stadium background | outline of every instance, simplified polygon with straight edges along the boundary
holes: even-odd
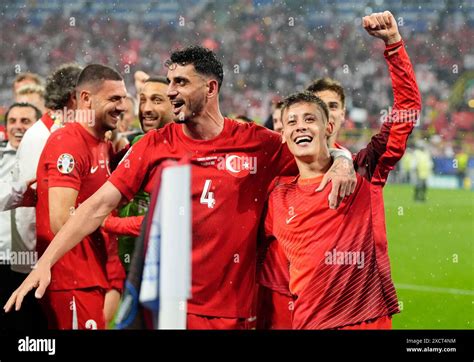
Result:
[[[402,1],[398,0],[348,1],[277,1],[265,0],[215,1],[199,0],[162,1],[84,1],[2,1],[0,5],[1,32],[0,73],[0,112],[1,116],[12,101],[12,83],[18,72],[35,72],[45,77],[57,66],[66,62],[88,63],[99,62],[114,66],[124,75],[130,92],[134,93],[133,74],[139,69],[154,74],[166,74],[163,65],[171,49],[190,44],[201,44],[216,51],[224,62],[225,78],[221,98],[222,112],[231,115],[243,114],[263,124],[271,112],[271,102],[303,87],[316,77],[328,76],[338,79],[346,89],[347,117],[339,142],[354,151],[363,147],[378,128],[381,114],[392,102],[390,81],[383,55],[383,43],[368,36],[361,27],[361,17],[372,12],[390,10],[396,18],[413,63],[423,99],[421,121],[411,139],[410,148],[426,148],[433,157],[434,171],[429,180],[428,200],[424,203],[413,202],[413,187],[398,169],[385,191],[387,227],[393,275],[403,312],[394,318],[394,327],[405,329],[473,329],[474,295],[474,196],[474,52],[471,45],[474,34],[474,3],[470,1]],[[464,185],[458,186],[456,160],[460,153],[467,153],[470,157]]]

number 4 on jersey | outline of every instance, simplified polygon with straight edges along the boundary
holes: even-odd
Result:
[[[212,183],[213,182],[209,179],[205,181],[204,187],[201,195],[200,202],[202,204],[207,204],[208,208],[213,208],[216,202],[214,198],[214,193],[210,191]]]

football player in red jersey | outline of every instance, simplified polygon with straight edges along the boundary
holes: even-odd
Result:
[[[37,186],[38,201],[36,209],[37,223],[37,249],[40,255],[44,253],[53,238],[74,213],[76,208],[103,185],[110,176],[109,159],[112,151],[110,142],[104,142],[104,132],[114,129],[124,108],[123,103],[126,96],[125,86],[121,75],[111,68],[93,64],[84,68],[79,76],[76,88],[77,109],[75,121],[68,123],[49,137],[41,155],[37,171]],[[108,240],[108,236],[99,229],[81,236],[82,242],[71,250],[52,268],[50,284],[42,304],[48,319],[48,326],[52,329],[86,329],[104,328],[104,303],[105,293],[110,287],[120,289],[125,275],[116,251],[117,244]],[[115,274],[117,285],[109,278],[111,274]],[[109,263],[109,254],[114,258],[113,262]]]
[[[277,178],[268,202],[268,209],[265,221],[265,233],[269,238],[277,240],[289,262],[289,288],[295,299],[292,323],[293,329],[391,329],[391,315],[399,311],[396,294],[391,278],[384,219],[382,190],[389,172],[403,155],[408,138],[413,129],[416,118],[408,117],[403,119],[389,118],[384,121],[391,124],[388,146],[379,156],[377,149],[369,147],[360,152],[354,160],[358,181],[354,194],[344,200],[337,210],[330,210],[326,204],[326,192],[316,192],[332,162],[329,155],[327,143],[335,124],[330,122],[328,107],[321,99],[309,92],[295,93],[286,98],[282,109],[283,137],[295,159],[299,169],[299,176]],[[410,105],[419,111],[421,106],[420,94],[415,94],[415,98],[405,100],[405,105]]]
[[[384,40],[386,44],[386,50],[385,55],[388,61],[394,89],[394,97],[395,101],[391,118],[400,119],[399,114],[418,116],[421,102],[412,67],[397,28],[395,20],[389,12],[381,14],[373,14],[363,19],[363,24],[370,34]],[[294,304],[294,299],[286,288],[289,278],[288,261],[277,243],[270,243],[265,260],[260,270],[259,277],[267,304],[272,307],[268,313],[263,310],[264,327],[269,328],[290,328],[291,310]],[[361,173],[371,173],[375,170],[378,160],[389,152],[389,148],[394,146],[399,127],[393,127],[393,122],[384,122],[380,132],[375,136],[367,147],[355,156],[356,169]],[[328,140],[330,146],[335,145],[337,134],[344,117],[345,110],[344,101],[344,92],[341,86],[329,79],[321,79],[308,86],[308,90],[321,97],[329,109],[329,120],[335,129]],[[364,167],[360,167],[361,161],[368,162]],[[384,27],[379,26],[383,21]],[[377,328],[375,324],[370,328]]]
[[[164,160],[190,157],[192,166],[192,204],[193,226],[192,277],[192,297],[188,302],[188,317],[187,324],[189,329],[246,329],[252,326],[251,319],[255,314],[253,302],[254,298],[257,230],[270,183],[278,175],[296,174],[296,165],[286,146],[282,144],[280,135],[255,124],[242,124],[222,116],[219,109],[219,92],[223,78],[223,66],[212,51],[194,46],[172,53],[168,66],[168,96],[171,100],[175,121],[158,130],[152,130],[131,148],[126,160],[120,164],[109,180],[98,191],[82,204],[57,235],[39,261],[35,270],[10,299],[5,308],[8,312],[14,304],[19,308],[25,294],[37,286],[36,296],[41,297],[49,283],[50,269],[63,255],[100,226],[103,220],[118,204],[122,198],[129,199],[140,189],[150,192],[155,184],[159,168]],[[336,157],[331,174],[332,184],[330,206],[336,209],[338,197],[348,195],[355,189],[355,177],[351,162],[344,157]],[[334,150],[335,157],[341,151]],[[237,220],[232,215],[239,215]]]
[[[257,328],[268,329],[291,329],[291,317],[294,304],[294,299],[288,288],[289,278],[288,261],[284,255],[278,243],[271,243],[262,246],[258,277],[259,286],[258,319]],[[372,36],[384,40],[386,47],[385,56],[388,63],[393,85],[394,97],[395,101],[393,106],[394,114],[408,108],[413,109],[411,104],[407,105],[409,98],[418,99],[418,90],[413,73],[413,69],[405,49],[395,20],[392,14],[387,11],[383,13],[377,13],[364,17],[363,26]],[[333,123],[333,132],[328,140],[329,147],[342,147],[336,143],[337,137],[345,118],[345,95],[343,87],[336,81],[330,78],[323,78],[315,81],[306,88],[325,102],[329,111],[329,122]],[[391,124],[384,121],[378,134],[373,137],[368,147],[376,149],[375,156],[379,157],[388,146]],[[378,25],[383,23],[383,27]]]

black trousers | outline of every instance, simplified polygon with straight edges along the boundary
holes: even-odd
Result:
[[[11,332],[15,331],[20,332],[35,332],[42,331],[47,329],[47,323],[38,301],[34,296],[34,291],[30,291],[23,301],[20,311],[15,311],[13,310],[8,313],[4,312],[3,307],[11,295],[20,285],[26,277],[28,275],[12,271],[10,265],[0,265],[0,332]]]

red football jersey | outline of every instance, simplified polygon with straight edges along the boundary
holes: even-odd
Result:
[[[321,192],[315,192],[322,178],[306,180],[283,178],[270,196],[265,226],[267,233],[277,239],[290,263],[290,289],[296,298],[293,319],[293,329],[315,329],[334,328],[357,323],[398,312],[396,295],[390,276],[383,216],[383,204],[374,203],[380,201],[381,190],[371,189],[370,182],[357,175],[358,184],[354,194],[344,200],[337,210],[330,210],[326,202],[331,188],[326,188]]]
[[[408,138],[419,116],[421,108],[421,99],[412,66],[402,42],[387,47],[385,55],[389,61],[389,67],[394,89],[394,107],[378,134],[374,136],[368,146],[354,156],[354,166],[357,172],[358,183],[354,194],[344,200],[337,210],[328,209],[327,200],[330,189],[326,188],[320,193],[314,192],[321,179],[299,180],[295,178],[283,178],[276,181],[276,186],[270,196],[265,226],[267,237],[276,238],[281,245],[290,264],[290,289],[296,298],[293,320],[293,327],[297,329],[312,329],[335,328],[359,323],[398,312],[397,298],[391,278],[387,247],[383,199],[383,188],[390,172],[404,153]],[[402,46],[398,52],[388,56],[388,50],[398,46]],[[275,286],[282,285],[280,280]]]
[[[226,117],[222,132],[212,140],[194,140],[184,134],[182,125],[175,123],[168,124],[162,129],[149,132],[131,148],[129,153],[109,179],[128,200],[140,189],[151,192],[156,180],[158,166],[166,159],[179,159],[185,156],[190,157],[192,168],[192,230],[193,240],[192,263],[192,297],[188,304],[188,312],[201,315],[234,318],[249,318],[252,314],[252,304],[255,286],[256,244],[258,227],[267,193],[268,187],[275,176],[296,174],[296,165],[286,146],[282,144],[280,135],[255,124],[241,124]]]
[[[66,126],[52,133],[47,142],[40,158],[37,171],[37,188],[38,200],[36,208],[37,228],[37,251],[42,255],[54,236],[50,228],[49,213],[48,188],[55,187],[65,187],[72,188],[78,191],[78,196],[76,202],[76,208],[102,186],[110,176],[109,161],[112,150],[111,143],[96,138],[78,123],[68,123]],[[106,265],[108,257],[106,244],[100,230],[96,230],[66,254],[53,266],[50,290],[65,290],[95,287],[109,288],[106,273]]]
[[[411,62],[402,41],[388,46],[384,54],[387,62],[393,86],[394,102],[392,111],[390,115],[394,122],[384,122],[379,132],[372,139],[368,146],[354,156],[354,166],[360,174],[372,176],[375,170],[377,163],[381,157],[393,157],[393,153],[390,148],[397,148],[399,140],[397,134],[400,129],[393,126],[395,122],[400,122],[404,118],[413,118],[419,111],[421,107],[419,91]],[[267,239],[260,249],[258,280],[259,284],[263,285],[273,290],[283,293],[289,282],[288,262],[279,250],[279,247]],[[389,170],[384,168],[384,174],[376,175],[375,183],[384,184]],[[389,51],[401,47],[396,53],[388,55]],[[393,165],[397,159],[391,161]],[[337,144],[336,147],[342,148]]]

